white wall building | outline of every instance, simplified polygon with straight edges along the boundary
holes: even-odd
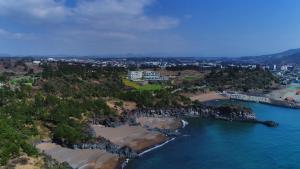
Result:
[[[142,80],[143,76],[143,71],[129,71],[128,75],[128,79],[134,81],[138,81]]]
[[[129,71],[128,75],[128,79],[132,81],[139,81],[143,80],[150,81],[164,81],[169,80],[168,77],[161,76],[159,72],[153,71]]]
[[[144,71],[143,74],[143,79],[146,80],[150,80],[151,81],[152,80],[153,81],[162,79],[161,78],[160,73],[159,72],[151,71]]]

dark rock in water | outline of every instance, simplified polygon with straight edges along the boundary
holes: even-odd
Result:
[[[131,158],[135,158],[139,155],[137,153],[133,151],[130,147],[127,146],[123,147],[121,149],[120,148],[118,153],[120,157]]]
[[[279,123],[277,123],[273,121],[262,121],[261,124],[263,124],[269,127],[275,127],[279,126]]]

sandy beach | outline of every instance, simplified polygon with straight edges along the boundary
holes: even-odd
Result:
[[[77,149],[72,149],[64,148],[60,146],[53,143],[41,143],[36,146],[39,150],[47,155],[51,156],[54,159],[61,163],[66,162],[72,167],[74,168],[87,169],[115,169],[119,164],[119,160],[118,156],[107,152],[102,150]]]
[[[103,137],[111,141],[111,142],[120,146],[126,146],[130,147],[137,152],[140,152],[155,145],[159,144],[167,140],[166,136],[158,132],[154,131],[149,131],[146,129],[140,126],[131,126],[125,125],[114,128],[101,126],[102,125],[95,125],[91,126],[93,127],[96,133],[96,137]]]
[[[184,95],[188,97],[193,101],[197,101],[195,100],[202,102],[210,101],[215,100],[220,100],[229,99],[225,97],[216,93],[217,92],[209,92],[207,93],[196,93],[190,94],[192,93],[184,94]]]

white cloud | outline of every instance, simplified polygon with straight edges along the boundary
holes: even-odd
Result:
[[[57,19],[59,20],[64,17],[68,14],[68,10],[64,7],[62,2],[57,2],[53,0],[0,0],[0,15],[7,17],[13,17],[16,19],[30,19],[26,21],[33,21],[38,20],[42,21],[44,19],[48,21]]]
[[[79,0],[75,8],[65,7],[63,0],[58,1],[56,0],[0,0],[0,16],[8,17],[12,17],[17,20],[21,20],[23,23],[25,18],[27,22],[41,22],[41,23],[54,21],[62,24],[72,24],[78,27],[82,26],[85,28],[102,30],[106,29],[115,30],[126,30],[131,29],[144,31],[149,30],[159,30],[171,28],[177,26],[178,20],[174,18],[163,16],[151,17],[144,15],[144,9],[148,6],[154,3],[154,0]]]
[[[4,31],[0,34],[6,34],[6,36],[10,36],[22,38],[28,35],[33,36],[36,44],[39,38],[41,42],[56,43],[70,43],[67,45],[78,44],[86,42],[91,42],[99,44],[112,45],[117,49],[122,47],[122,51],[126,51],[123,45],[132,46],[134,45],[127,44],[135,41],[134,46],[139,45],[142,39],[146,39],[146,34],[155,36],[147,36],[147,38],[159,38],[161,30],[167,30],[178,26],[179,19],[168,16],[153,16],[146,14],[145,9],[156,3],[156,0],[77,0],[77,4],[73,7],[69,7],[65,6],[65,0],[0,0],[0,18],[4,19],[16,25],[21,29],[24,27],[27,28],[26,33],[20,33],[19,35],[15,33],[8,33],[8,31]],[[122,41],[122,43],[114,43],[118,41]]]
[[[25,36],[21,33],[18,33],[10,32],[4,29],[1,29],[0,27],[0,37],[2,37],[12,39],[21,39],[21,38]]]

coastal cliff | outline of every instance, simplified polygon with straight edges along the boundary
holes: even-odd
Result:
[[[123,116],[118,118],[98,119],[93,119],[93,124],[99,124],[104,125],[108,127],[113,127],[121,125],[125,123],[132,125],[138,125],[138,123],[134,120],[138,117],[165,117],[186,118],[191,118],[189,117],[200,118],[230,121],[237,121],[253,123],[258,123],[263,124],[270,127],[275,127],[278,125],[276,122],[268,121],[262,121],[257,119],[255,115],[251,109],[239,106],[234,105],[218,106],[194,105],[193,106],[174,108],[156,108],[140,109],[126,112]]]

